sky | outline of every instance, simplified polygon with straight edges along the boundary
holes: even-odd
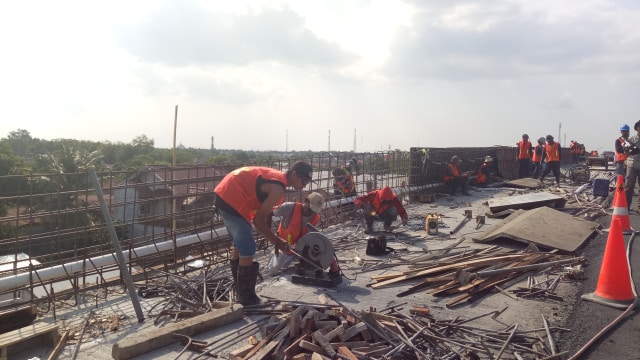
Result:
[[[169,148],[175,144],[190,147],[249,150],[370,152],[417,147],[482,147],[496,145],[514,146],[524,132],[533,140],[551,133],[563,146],[573,140],[585,144],[587,150],[612,150],[622,124],[634,125],[640,118],[640,2],[636,0],[493,0],[465,1],[418,0],[230,1],[226,0],[74,1],[0,1],[0,139],[21,128],[30,132],[31,137],[50,140],[61,138],[129,143],[141,134],[153,139],[156,147]]]

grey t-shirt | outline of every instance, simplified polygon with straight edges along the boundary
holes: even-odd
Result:
[[[291,219],[294,207],[296,203],[294,202],[285,202],[275,209],[274,209],[273,213],[275,217],[280,217],[282,223],[285,228],[288,228],[290,219]],[[301,229],[305,225],[312,219],[315,214],[312,213],[309,217],[302,214],[302,224]]]

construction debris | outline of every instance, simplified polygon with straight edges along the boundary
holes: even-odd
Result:
[[[558,355],[553,337],[555,332],[568,330],[551,326],[544,317],[539,328],[526,330],[520,324],[506,325],[496,320],[505,309],[484,314],[471,319],[437,320],[432,317],[427,307],[412,307],[407,315],[396,306],[380,312],[373,308],[366,311],[353,311],[340,304],[335,306],[287,303],[275,304],[271,308],[259,310],[269,318],[262,326],[265,331],[260,341],[251,343],[252,336],[245,339],[246,343],[238,346],[229,352],[228,360],[264,359],[381,359],[398,360],[425,359],[536,358],[545,358]],[[490,329],[474,326],[474,321],[488,316],[499,324],[498,329]],[[195,359],[221,352],[221,348],[212,343],[212,347],[200,353]]]
[[[552,253],[524,252],[517,253],[493,247],[482,251],[472,251],[464,256],[460,256],[454,261],[450,258],[439,262],[395,274],[376,275],[371,278],[376,282],[368,285],[375,289],[409,280],[420,279],[421,281],[397,295],[402,297],[421,290],[429,289],[430,294],[437,297],[455,295],[458,296],[445,304],[450,307],[460,304],[465,301],[471,302],[476,300],[493,290],[498,286],[519,278],[534,271],[539,271],[569,264],[579,264],[587,260],[581,257],[575,258]],[[560,278],[559,276],[546,288],[539,287],[524,289],[530,294],[517,293],[522,297],[527,297],[535,295],[544,295],[555,300],[563,300],[551,292]],[[550,284],[546,280],[543,284]],[[542,283],[535,282],[538,286]]]

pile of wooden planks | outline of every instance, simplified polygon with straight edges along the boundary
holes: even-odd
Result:
[[[400,306],[378,312],[374,309],[356,312],[347,309],[343,306],[294,305],[284,304],[281,309],[284,313],[272,317],[262,328],[262,340],[258,341],[252,336],[247,344],[229,352],[229,360],[304,359],[349,359],[376,359],[399,360],[427,359],[534,358],[539,359],[564,355],[556,347],[554,337],[557,332],[569,330],[552,326],[543,316],[540,326],[535,329],[526,329],[518,324],[508,325],[496,320],[497,330],[477,326],[474,322],[485,317],[497,318],[503,311],[493,311],[470,319],[436,320],[431,316],[428,308],[414,307],[406,314]]]
[[[392,350],[393,346],[385,334],[377,329],[373,329],[358,315],[347,310],[341,306],[295,305],[283,304],[280,309],[284,314],[274,316],[262,327],[263,339],[255,345],[245,347],[231,352],[229,358],[234,360],[247,359],[306,359],[310,354],[320,359],[328,358],[357,359],[364,357],[382,356]]]
[[[421,280],[408,289],[398,294],[399,298],[421,290],[427,289],[431,295],[439,297],[456,295],[446,305],[450,307],[463,303],[475,301],[493,290],[501,290],[500,286],[520,279],[532,273],[564,265],[576,265],[587,260],[582,257],[571,257],[552,253],[530,252],[509,252],[492,247],[487,249],[445,259],[429,265],[423,265],[413,269],[399,273],[372,276],[374,283],[367,285],[375,289],[410,280]]]

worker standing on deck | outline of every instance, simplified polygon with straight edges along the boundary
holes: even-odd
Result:
[[[554,141],[553,135],[546,135],[546,141],[545,150],[546,166],[540,178],[541,184],[544,184],[544,178],[552,171],[554,175],[556,180],[556,186],[560,187],[560,167],[561,151],[561,147],[559,143]]]
[[[267,240],[275,245],[281,251],[290,252],[289,243],[272,233],[269,221],[273,208],[284,201],[286,187],[290,186],[297,190],[302,190],[311,180],[312,166],[303,161],[298,161],[285,173],[266,167],[243,167],[235,170],[226,175],[214,189],[216,208],[223,220],[228,233],[232,240],[234,248],[232,254],[230,265],[238,297],[238,302],[245,306],[259,304],[260,300],[255,292],[255,287],[259,270],[259,263],[253,261],[256,249],[255,239],[253,235],[252,224]]]
[[[523,134],[522,139],[517,145],[517,157],[519,172],[519,178],[529,177],[529,174],[531,165],[532,147],[528,134]]]
[[[534,179],[537,179],[540,174],[541,174],[543,165],[543,161],[545,160],[545,137],[541,137],[537,140],[537,144],[533,150],[532,159],[533,168],[532,173]]]
[[[393,192],[390,187],[387,186],[380,190],[375,190],[354,199],[353,203],[358,208],[363,209],[363,216],[366,223],[366,228],[365,232],[369,233],[373,232],[373,224],[374,220],[384,222],[384,232],[391,232],[391,224],[400,216],[403,225],[408,224],[408,216],[406,211],[401,202]]]
[[[628,143],[630,129],[629,125],[625,124],[620,127],[621,136],[615,140],[615,154],[616,174],[619,175],[626,176],[626,167],[625,162],[628,157],[629,153],[629,141]]]
[[[625,190],[628,209],[631,210],[631,204],[635,186],[639,179],[640,169],[640,149],[640,120],[634,124],[634,130],[636,130],[636,134],[629,136],[628,140],[629,146],[628,158],[626,160],[626,165],[627,169],[625,181]]]
[[[321,218],[320,214],[324,204],[324,198],[320,193],[314,192],[307,196],[303,203],[297,202],[285,202],[273,210],[273,216],[281,218],[277,231],[279,237],[286,240],[290,247],[294,248],[300,238],[307,234],[309,231],[307,224],[314,226],[318,224]],[[281,252],[275,251],[268,265],[268,271],[270,275],[274,276],[280,273],[287,268],[295,256],[292,252]],[[335,258],[330,266],[329,276],[332,278],[341,278],[340,269]]]

